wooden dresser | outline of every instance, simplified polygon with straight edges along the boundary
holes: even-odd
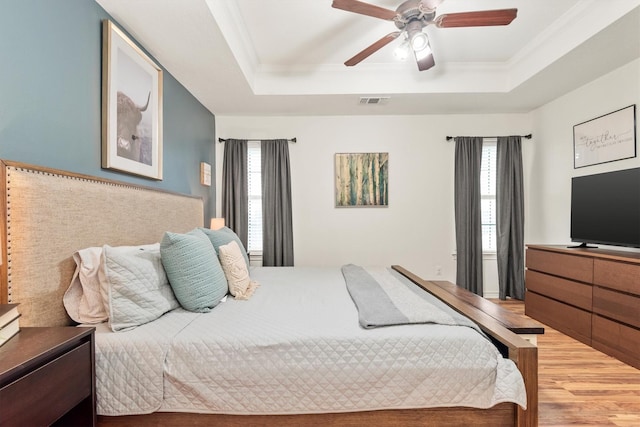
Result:
[[[592,347],[640,369],[640,253],[602,249],[569,248],[561,246],[528,245],[526,253],[526,282],[525,313],[530,316]]]

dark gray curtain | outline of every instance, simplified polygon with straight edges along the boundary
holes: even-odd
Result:
[[[247,158],[247,140],[227,139],[225,143],[223,163],[222,182],[222,215],[225,219],[225,225],[234,231],[239,237],[245,248],[247,248],[248,234],[248,181]]]
[[[497,258],[499,285],[499,298],[503,300],[509,297],[523,300],[525,291],[524,276],[524,213],[523,174],[521,144],[521,136],[498,137],[497,148],[496,181],[497,245]]]
[[[455,170],[454,199],[457,261],[456,274],[456,285],[483,296],[483,262],[481,216],[480,174],[482,154],[482,137],[455,137]]]
[[[287,139],[267,140],[261,142],[262,193],[263,227],[263,266],[294,266],[292,220],[292,211],[289,148]]]

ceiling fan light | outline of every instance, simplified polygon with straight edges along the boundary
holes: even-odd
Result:
[[[401,61],[405,61],[408,58],[409,54],[409,46],[407,41],[404,42],[394,49],[394,55],[397,59]]]
[[[418,61],[425,58],[431,54],[432,54],[432,51],[429,45],[427,48],[425,48],[420,51],[415,51],[415,56]]]
[[[411,34],[411,46],[414,52],[419,52],[429,47],[429,43],[427,35],[421,31]]]

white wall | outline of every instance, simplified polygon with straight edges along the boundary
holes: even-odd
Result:
[[[299,142],[290,145],[292,183],[295,265],[300,266],[324,266],[351,263],[366,265],[383,265],[400,264],[426,279],[455,281],[455,245],[453,199],[453,182],[454,143],[445,141],[446,135],[502,135],[531,133],[532,127],[531,114],[497,115],[358,116],[274,117],[216,117],[217,138],[297,138]],[[389,208],[334,208],[334,154],[344,152],[389,152]],[[485,262],[485,296],[497,297],[497,276],[494,259]],[[525,186],[529,175],[528,154],[538,138],[534,135],[534,139],[523,141],[525,161]],[[223,144],[217,144],[216,183],[221,182]],[[220,213],[220,199],[216,211]]]
[[[530,160],[531,164],[529,221],[527,243],[562,244],[570,244],[570,201],[572,177],[631,168],[640,166],[640,157],[574,169],[573,164],[573,129],[574,125],[628,106],[632,104],[640,105],[640,60],[636,60],[592,82],[549,103],[533,112],[533,130],[536,140]],[[640,140],[637,127],[636,139]]]

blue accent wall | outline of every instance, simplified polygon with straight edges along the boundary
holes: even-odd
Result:
[[[98,4],[91,0],[0,0],[0,158],[28,163],[204,197],[206,218],[215,216],[215,181],[211,187],[200,185],[200,161],[215,165],[215,117],[172,76],[163,68],[163,181],[156,181],[101,168],[101,125],[102,19],[112,19]]]

